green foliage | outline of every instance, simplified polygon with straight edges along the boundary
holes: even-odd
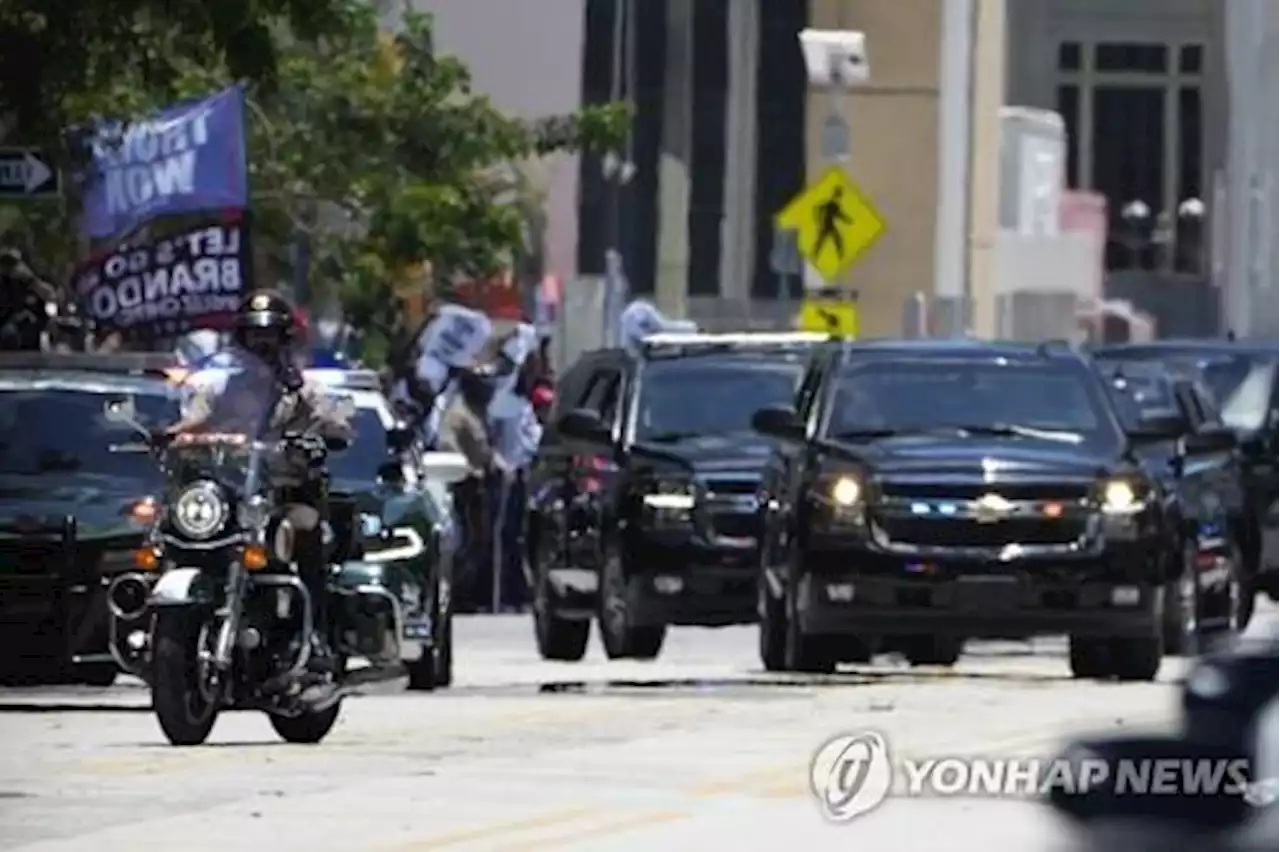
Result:
[[[606,150],[620,144],[630,119],[626,105],[608,105],[528,123],[503,114],[486,97],[473,93],[464,63],[434,49],[430,17],[407,12],[401,32],[392,40],[379,30],[377,11],[362,0],[122,0],[119,4],[45,0],[0,1],[0,108],[17,117],[21,142],[51,145],[64,137],[60,130],[107,116],[140,116],[177,99],[208,93],[237,79],[247,81],[251,109],[249,146],[255,242],[266,257],[259,269],[269,276],[288,277],[287,240],[299,229],[311,235],[313,292],[335,294],[375,348],[384,345],[400,314],[396,289],[406,276],[428,264],[436,281],[485,274],[517,262],[529,228],[528,199],[516,165],[567,148]],[[74,204],[47,206],[21,218],[32,247],[74,257]],[[34,39],[27,55],[70,57],[42,64],[36,78],[13,73],[14,54],[3,55],[4,44],[24,43],[23,32]],[[75,150],[62,147],[62,156],[74,159]]]

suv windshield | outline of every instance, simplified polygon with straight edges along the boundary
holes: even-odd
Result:
[[[1277,398],[1277,371],[1274,363],[1260,363],[1253,366],[1244,376],[1225,396],[1219,397],[1222,421],[1227,425],[1237,430],[1252,431],[1261,428],[1267,423],[1268,415],[1274,418]]]
[[[1116,404],[1116,409],[1124,426],[1128,428],[1136,428],[1145,422],[1157,418],[1181,417],[1181,411],[1174,397],[1172,384],[1169,380],[1152,376],[1126,377],[1113,377],[1110,382]]]
[[[1197,359],[1196,364],[1210,389],[1220,405],[1225,403],[1246,380],[1260,372],[1270,373],[1270,369],[1275,360],[1274,355],[1248,354],[1246,353],[1206,357]]]
[[[770,361],[757,358],[699,358],[650,362],[645,368],[635,418],[635,436],[638,441],[658,441],[750,430],[753,413],[762,407],[792,403],[802,371],[802,363],[786,361]]]
[[[917,361],[879,361],[857,366],[840,377],[826,431],[832,437],[954,430],[1116,447],[1124,440],[1110,415],[1100,383],[1082,371],[1046,364],[1035,365],[921,360]]]
[[[105,393],[75,390],[7,390],[0,393],[0,474],[40,474],[70,472],[129,477],[161,476],[153,459],[144,452],[111,452],[112,445],[137,443],[141,438],[129,426],[108,422],[103,413],[103,403],[115,395]],[[138,420],[149,428],[165,425],[178,419],[178,401],[158,394],[135,394],[134,399]]]

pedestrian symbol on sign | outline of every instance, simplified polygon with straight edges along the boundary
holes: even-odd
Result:
[[[838,261],[843,261],[845,250],[843,237],[838,226],[839,222],[852,226],[853,220],[843,209],[843,188],[836,186],[829,199],[816,207],[814,214],[818,224],[818,234],[810,256],[816,258],[820,257],[825,247],[829,244],[834,248]]]

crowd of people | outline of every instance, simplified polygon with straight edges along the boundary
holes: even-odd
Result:
[[[459,611],[523,611],[529,600],[523,564],[523,522],[527,477],[554,399],[555,382],[548,351],[551,342],[525,321],[499,335],[486,314],[457,303],[439,305],[419,328],[391,354],[385,372],[385,389],[399,417],[417,433],[424,449],[458,452],[467,459],[472,475],[455,486],[454,500],[461,542],[456,600]],[[98,335],[77,320],[76,307],[61,296],[61,291],[34,272],[19,252],[0,251],[0,350],[107,351],[138,348],[116,334]],[[333,341],[321,341],[301,310],[296,312],[298,364],[315,367],[357,367]],[[225,334],[202,329],[166,343],[185,363],[207,367],[226,366]]]
[[[523,521],[528,469],[536,452],[554,397],[554,379],[548,355],[549,339],[541,338],[533,325],[523,322],[504,334],[495,335],[491,320],[484,314],[461,305],[445,303],[436,310],[402,350],[394,354],[389,365],[389,395],[399,415],[417,431],[425,448],[461,453],[467,460],[472,474],[455,487],[455,502],[461,534],[461,587],[457,595],[459,611],[521,612],[527,604],[528,592],[524,571]]]

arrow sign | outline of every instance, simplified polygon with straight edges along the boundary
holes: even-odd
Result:
[[[38,198],[55,196],[60,193],[60,174],[48,164],[42,150],[28,148],[0,148],[0,199]]]

